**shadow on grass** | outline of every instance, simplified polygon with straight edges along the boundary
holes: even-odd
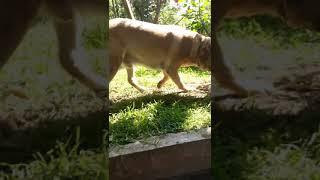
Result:
[[[177,93],[173,93],[169,94],[148,94],[144,96],[131,98],[125,99],[123,99],[111,105],[113,106],[109,109],[110,114],[111,113],[115,113],[126,108],[126,107],[131,106],[134,102],[135,108],[141,108],[142,104],[150,103],[156,101],[163,101],[166,103],[171,104],[177,102],[189,104],[191,104],[195,102],[199,102],[206,103],[210,102],[210,97],[208,96],[204,97],[190,96],[182,96],[181,94]]]
[[[137,139],[141,139],[156,135],[183,131],[187,129],[195,129],[200,126],[209,125],[208,121],[210,114],[207,109],[210,104],[210,98],[208,97],[182,96],[178,94],[170,94],[164,95],[156,94],[146,95],[146,96],[122,100],[113,105],[111,112],[111,117],[109,114],[109,127],[111,135],[109,141],[112,144],[124,144],[133,142]]]

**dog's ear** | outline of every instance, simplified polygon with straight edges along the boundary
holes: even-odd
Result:
[[[202,37],[202,35],[198,34],[196,34],[194,38],[194,40],[195,40],[199,42],[201,41]]]
[[[212,51],[211,46],[211,38],[209,37],[205,37],[202,42],[203,42],[202,45],[203,43],[202,50],[203,50],[207,52],[209,54],[211,54],[211,49]]]

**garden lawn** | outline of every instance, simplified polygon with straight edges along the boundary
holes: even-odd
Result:
[[[170,79],[159,91],[156,87],[157,83],[162,77],[161,71],[153,70],[139,66],[136,72],[136,77],[140,85],[144,86],[148,89],[146,93],[141,93],[131,86],[127,81],[127,77],[125,69],[121,69],[117,74],[111,83],[109,89],[109,96],[113,104],[109,116],[109,127],[110,131],[109,142],[112,144],[124,144],[152,136],[175,132],[188,131],[210,126],[211,124],[211,102],[207,92],[203,91],[197,91],[185,93],[181,92],[174,83]],[[201,71],[196,68],[181,68],[179,73],[183,83],[190,87],[196,87],[196,86],[210,83],[211,79],[211,75],[207,72]]]

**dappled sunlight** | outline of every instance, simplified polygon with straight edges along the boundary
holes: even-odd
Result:
[[[109,123],[111,134],[109,140],[111,144],[120,144],[132,142],[136,140],[172,132],[188,131],[210,126],[211,120],[210,99],[204,100],[190,101],[178,100],[174,102],[169,102],[164,99],[162,100],[157,99],[152,101],[147,101],[140,103],[128,105],[123,109],[121,109],[116,113],[114,113],[110,116]]]
[[[182,93],[170,79],[161,89],[157,89],[156,85],[162,77],[162,71],[153,70],[143,67],[137,65],[136,78],[139,84],[147,87],[147,92],[141,93],[129,84],[127,80],[126,69],[120,69],[114,79],[110,82],[109,95],[112,102],[111,113],[109,117],[109,125],[111,133],[109,140],[111,144],[124,144],[152,136],[175,132],[188,131],[210,126],[211,124],[211,103],[207,91],[199,91]],[[179,73],[184,84],[190,87],[211,83],[211,74],[195,71],[191,69],[182,69]]]

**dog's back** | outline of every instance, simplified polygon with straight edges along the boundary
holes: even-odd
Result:
[[[126,59],[132,62],[141,64],[155,68],[159,68],[169,61],[170,58],[172,58],[173,54],[178,54],[182,52],[180,47],[182,39],[190,39],[189,43],[185,46],[191,46],[186,49],[191,50],[192,42],[194,38],[198,33],[187,30],[178,26],[172,25],[161,25],[138,21],[134,20],[117,18],[109,21],[109,31],[110,35],[109,44],[110,52],[119,54],[124,55],[124,53],[130,55],[130,59]],[[190,54],[186,54],[186,56]]]

